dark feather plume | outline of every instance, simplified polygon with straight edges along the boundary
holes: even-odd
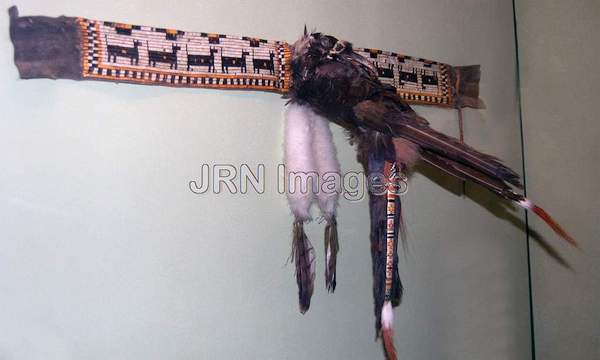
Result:
[[[395,93],[385,91],[368,100],[359,103],[353,108],[357,121],[394,137],[400,137],[412,142],[423,150],[429,151],[463,164],[478,171],[520,187],[519,176],[511,169],[506,166],[496,157],[482,153],[456,139],[435,130],[431,128],[426,120],[418,116],[411,108],[404,104]]]
[[[387,227],[387,203],[386,196],[381,193],[378,185],[375,192],[369,192],[370,234],[372,265],[375,325],[377,337],[381,334],[381,313],[385,300],[386,257],[387,247],[386,231]],[[385,162],[394,162],[396,158],[391,137],[374,131],[353,132],[350,139],[352,143],[356,145],[357,159],[362,165],[369,178],[379,177],[377,183],[383,185],[385,181],[383,177]],[[397,268],[398,264],[397,240],[394,244],[394,266],[391,301],[393,306],[397,306],[401,300],[403,289]],[[400,210],[400,197],[396,199],[396,240],[398,237],[401,221]]]
[[[336,286],[336,271],[337,255],[339,248],[337,225],[337,221],[335,217],[332,217],[327,223],[325,228],[324,241],[325,254],[327,259],[325,270],[326,287],[329,292],[334,293]]]
[[[385,281],[386,259],[386,197],[380,194],[369,193],[370,231],[373,283],[373,294],[375,322],[376,333],[379,334],[381,329],[381,313],[385,299]],[[368,162],[367,167],[369,176],[376,174],[383,174],[385,159],[376,153],[370,153],[368,157]]]
[[[293,239],[291,261],[295,263],[296,268],[295,272],[299,294],[299,308],[301,313],[304,314],[309,308],[312,295],[314,290],[315,268],[314,264],[315,258],[315,253],[313,248],[303,229],[303,222],[299,221],[295,221],[293,225]]]

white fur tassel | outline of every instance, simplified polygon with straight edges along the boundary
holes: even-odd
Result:
[[[316,180],[316,171],[314,158],[312,150],[313,124],[312,111],[306,106],[293,103],[287,106],[286,115],[284,150],[285,175],[286,193],[289,205],[297,220],[305,221],[310,219],[310,207],[314,198],[314,190],[312,186]],[[299,184],[307,184],[311,187],[303,189]]]
[[[310,219],[310,209],[312,202],[316,199],[322,214],[326,220],[324,243],[326,255],[325,278],[328,291],[333,292],[336,286],[336,265],[337,253],[339,249],[336,214],[339,196],[341,192],[341,181],[340,167],[328,120],[314,112],[309,106],[293,103],[287,106],[286,117],[285,140],[285,171],[286,191],[288,202],[297,222],[303,222]]]
[[[335,218],[340,191],[340,166],[328,119],[317,114],[308,106],[293,103],[288,105],[286,113],[285,148],[286,186],[288,202],[293,213],[300,220],[310,220],[310,206],[316,196],[321,213],[328,219]],[[308,189],[303,189],[300,185],[301,183],[308,184]]]
[[[381,318],[382,332],[383,343],[386,354],[386,358],[389,360],[397,360],[397,355],[393,340],[393,310],[392,305],[390,301],[385,301],[382,310]]]
[[[312,149],[315,161],[316,168],[319,175],[319,189],[317,196],[319,207],[322,213],[328,220],[335,217],[336,213],[339,196],[341,192],[341,182],[340,165],[337,156],[337,151],[333,139],[328,120],[309,109],[312,114],[313,122],[313,140]]]

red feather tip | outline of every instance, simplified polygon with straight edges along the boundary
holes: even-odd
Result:
[[[393,341],[393,331],[390,327],[390,329],[383,328],[382,331],[382,336],[383,344],[386,355],[387,360],[397,360],[397,355],[395,347]]]
[[[534,204],[533,203],[530,209],[543,220],[561,237],[569,243],[575,247],[579,248],[578,244],[546,211],[542,208]]]

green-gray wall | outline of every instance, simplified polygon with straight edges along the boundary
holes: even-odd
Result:
[[[310,312],[303,317],[298,313],[293,267],[286,263],[290,249],[291,217],[283,196],[275,192],[275,171],[282,158],[282,116],[284,100],[273,94],[150,87],[94,82],[19,80],[13,63],[7,16],[0,16],[0,99],[4,111],[0,119],[0,346],[1,359],[382,359],[380,345],[374,342],[367,207],[367,201],[340,203],[341,247],[337,293],[330,295],[324,290],[321,245],[322,225],[311,223],[307,230],[318,250],[317,287]],[[69,15],[202,31],[241,34],[292,41],[301,33],[304,24],[365,46],[387,49],[461,65],[482,64],[481,95],[487,106],[486,110],[465,110],[466,141],[503,159],[519,171],[522,165],[518,111],[512,5],[507,1],[424,0],[420,1],[176,1],[141,0],[84,2],[24,0],[17,3],[23,15]],[[522,228],[523,212],[503,208],[486,192],[468,185],[466,198],[461,196],[461,184],[424,167],[412,179],[404,203],[410,241],[400,269],[406,288],[406,297],[396,316],[396,342],[402,359],[531,359],[526,236]],[[203,164],[265,164],[268,182],[265,194],[227,195],[194,195],[187,183],[199,176]],[[570,166],[575,173],[560,184],[561,194],[548,181],[543,201],[583,241],[593,231],[576,226],[587,211],[585,185],[593,190],[593,182],[582,179],[584,162],[573,161],[559,167],[539,168],[544,180]],[[457,135],[456,112],[422,107],[418,109],[437,129]],[[567,272],[534,252],[534,266],[548,266],[569,286],[582,287],[580,275]],[[342,132],[334,129],[344,171],[360,170]],[[575,254],[564,248],[551,233],[546,238],[574,261],[588,265],[579,272],[592,271],[593,253]],[[578,180],[579,204],[564,188]],[[573,137],[593,136],[580,129],[568,133]],[[536,267],[534,282],[540,283],[542,272]],[[7,9],[14,2],[1,0],[0,7]],[[536,286],[534,296],[542,302],[540,290]]]
[[[548,0],[517,0],[517,15],[526,172],[528,195],[540,201],[556,215],[580,243],[583,251],[570,251],[561,246],[556,246],[573,270],[568,270],[548,255],[539,244],[532,242],[531,249],[532,285],[536,358],[546,360],[572,359],[591,360],[600,358],[600,238],[600,193],[598,183],[600,176],[600,119],[599,115],[600,81],[599,61],[600,57],[600,2],[594,0],[572,1]],[[552,243],[553,235],[539,220],[530,218],[531,227]]]

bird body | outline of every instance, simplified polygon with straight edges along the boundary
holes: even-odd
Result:
[[[331,121],[345,128],[350,136],[350,140],[356,142],[359,160],[369,158],[359,153],[373,148],[360,142],[383,138],[392,145],[393,151],[388,151],[386,160],[398,162],[403,167],[408,169],[415,163],[422,160],[453,176],[476,183],[528,210],[533,210],[545,220],[563,238],[575,246],[575,241],[544,212],[525,197],[513,191],[513,187],[522,188],[518,174],[495,157],[481,152],[452,137],[435,130],[406,103],[398,96],[394,87],[381,83],[375,70],[368,60],[353,51],[351,43],[339,40],[333,36],[316,33],[309,34],[305,32],[304,36],[292,45],[292,61],[293,77],[289,97],[293,103],[305,104]]]

